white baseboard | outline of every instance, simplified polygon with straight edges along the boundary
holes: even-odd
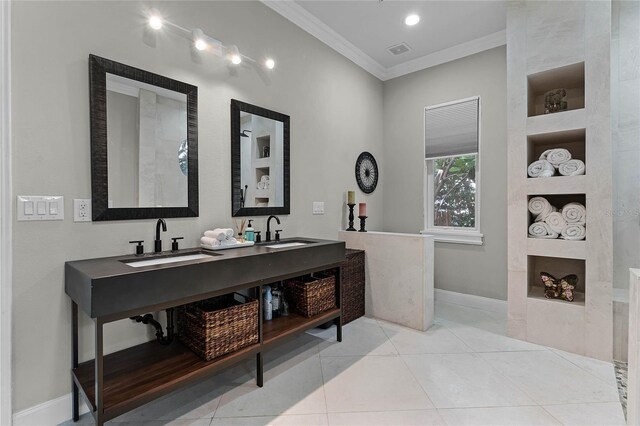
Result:
[[[507,301],[478,296],[449,291],[440,289],[435,289],[435,300],[448,303],[460,305],[467,307],[503,314],[507,314]]]
[[[54,426],[71,419],[72,415],[72,394],[70,393],[60,397],[37,405],[14,414],[13,417],[13,426]],[[80,413],[81,415],[89,411],[85,403],[80,401]]]

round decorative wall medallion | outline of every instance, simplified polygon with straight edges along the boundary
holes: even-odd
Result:
[[[360,189],[367,194],[371,193],[376,189],[379,173],[377,163],[372,154],[368,152],[362,152],[359,156],[356,162],[355,169],[356,180]]]

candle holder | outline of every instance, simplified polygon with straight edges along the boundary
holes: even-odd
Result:
[[[353,225],[354,225],[354,210],[355,204],[348,204],[349,210],[350,210],[349,215],[349,227],[345,230],[348,231],[356,231],[356,230]]]
[[[367,232],[365,228],[365,224],[367,217],[368,216],[358,216],[360,220],[360,230],[357,232]]]

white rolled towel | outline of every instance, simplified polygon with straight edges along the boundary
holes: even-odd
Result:
[[[555,233],[561,234],[568,224],[560,212],[551,212],[544,221]]]
[[[550,177],[554,175],[556,170],[554,166],[550,162],[546,160],[538,160],[528,165],[528,175],[533,178],[544,177]]]
[[[202,245],[208,246],[211,247],[215,247],[221,245],[221,241],[215,238],[208,237],[206,236],[202,236],[200,240]]]
[[[584,175],[585,173],[585,164],[581,160],[573,159],[559,165],[558,170],[561,175],[565,176],[569,176]]]
[[[543,221],[551,212],[555,211],[553,206],[543,197],[534,197],[529,200],[528,209],[532,215],[536,216],[536,221]]]
[[[226,239],[228,240],[233,238],[235,233],[233,229],[229,228],[225,228],[227,229],[224,229],[226,233]]]
[[[573,223],[569,224],[563,229],[561,234],[563,239],[568,240],[584,240],[586,236],[586,227],[582,224],[577,224]]]
[[[233,245],[238,243],[236,239],[233,237],[231,237],[221,242],[221,244],[226,246],[227,245]]]
[[[553,231],[549,225],[545,222],[536,222],[529,226],[529,236],[535,238],[553,239],[558,238],[559,234]]]
[[[219,241],[226,239],[226,229],[225,229],[215,228],[217,229],[205,231],[204,236],[206,237],[215,239]]]
[[[263,175],[261,178],[261,182],[269,182],[270,178],[269,175]]]
[[[542,160],[546,160],[550,162],[554,167],[558,168],[560,164],[564,163],[572,159],[571,153],[567,150],[562,148],[558,148],[556,149],[550,149],[543,152],[539,159]]]
[[[265,186],[266,183],[262,181],[257,183],[257,189],[261,190],[266,189]]]
[[[586,223],[586,208],[580,203],[567,203],[562,209],[562,215],[566,222],[570,224],[582,224]]]

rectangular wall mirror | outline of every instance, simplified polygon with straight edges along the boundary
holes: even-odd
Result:
[[[94,221],[198,216],[197,121],[197,87],[106,59],[90,55],[92,183],[92,215]]]
[[[232,181],[232,216],[253,216],[290,213],[290,183],[289,116],[232,99],[231,104]]]

